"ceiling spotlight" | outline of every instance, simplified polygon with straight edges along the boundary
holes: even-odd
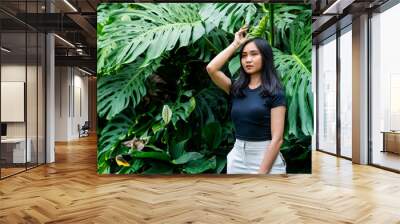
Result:
[[[64,1],[73,11],[78,12],[78,11],[68,0],[64,0]]]
[[[356,0],[336,0],[321,14],[325,15],[334,14],[338,15],[343,13],[343,10],[353,3]]]
[[[53,35],[68,45],[74,48],[75,48],[75,45],[74,45],[70,42],[60,36],[56,34]]]
[[[84,73],[89,75],[93,75],[87,71],[82,69],[78,67],[77,66],[78,70],[79,70]]]
[[[0,47],[1,51],[3,51],[7,53],[10,53],[12,51],[4,47],[1,47],[1,49]]]

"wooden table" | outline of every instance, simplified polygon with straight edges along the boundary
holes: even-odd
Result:
[[[384,131],[380,132],[383,133],[383,151],[381,152],[390,152],[398,154],[400,154],[400,131]]]

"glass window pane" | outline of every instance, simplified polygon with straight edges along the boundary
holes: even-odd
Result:
[[[3,126],[3,130],[1,144],[1,168],[2,178],[25,170],[26,161],[30,161],[30,141],[27,145],[26,136],[25,103],[26,79],[26,37],[25,32],[14,33],[14,32],[1,33],[1,48],[7,50],[1,50],[1,106],[1,122]]]
[[[372,62],[371,93],[372,91],[371,104],[371,117],[372,123],[371,127],[372,137],[372,163],[393,169],[400,170],[400,113],[399,108],[400,84],[400,64],[398,61],[398,52],[400,52],[400,46],[398,43],[400,36],[400,32],[393,27],[398,27],[398,21],[400,21],[400,3],[384,12],[374,15],[371,20],[372,38],[372,52],[371,56]]]
[[[318,148],[321,150],[333,153],[336,153],[336,44],[335,35],[331,38],[325,43],[321,44],[318,49],[318,119]]]
[[[340,149],[343,156],[351,158],[352,156],[352,34],[351,29],[340,36],[340,70],[341,68],[340,77],[340,109],[341,131],[341,145]]]

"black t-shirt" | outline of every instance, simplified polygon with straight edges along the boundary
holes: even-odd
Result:
[[[284,105],[286,107],[286,101],[284,91],[279,91],[275,94],[271,96],[263,97],[260,95],[261,91],[261,86],[254,89],[247,87],[243,90],[245,97],[234,97],[231,95],[232,108],[231,109],[231,116],[235,129],[235,136],[237,139],[251,141],[262,141],[271,140],[271,108]]]

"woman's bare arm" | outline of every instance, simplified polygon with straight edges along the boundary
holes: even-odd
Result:
[[[245,35],[247,28],[242,28],[237,32],[235,34],[235,40],[226,48],[210,61],[206,68],[207,71],[212,80],[216,85],[222,89],[228,94],[229,94],[231,85],[231,80],[221,71],[220,70],[223,66],[230,58],[240,46],[242,44],[248,39]]]
[[[284,106],[279,106],[271,109],[271,131],[272,139],[268,150],[265,151],[264,157],[259,169],[259,173],[262,174],[269,173],[278,154],[281,146],[283,142],[283,135],[284,131],[285,119],[286,107]]]

